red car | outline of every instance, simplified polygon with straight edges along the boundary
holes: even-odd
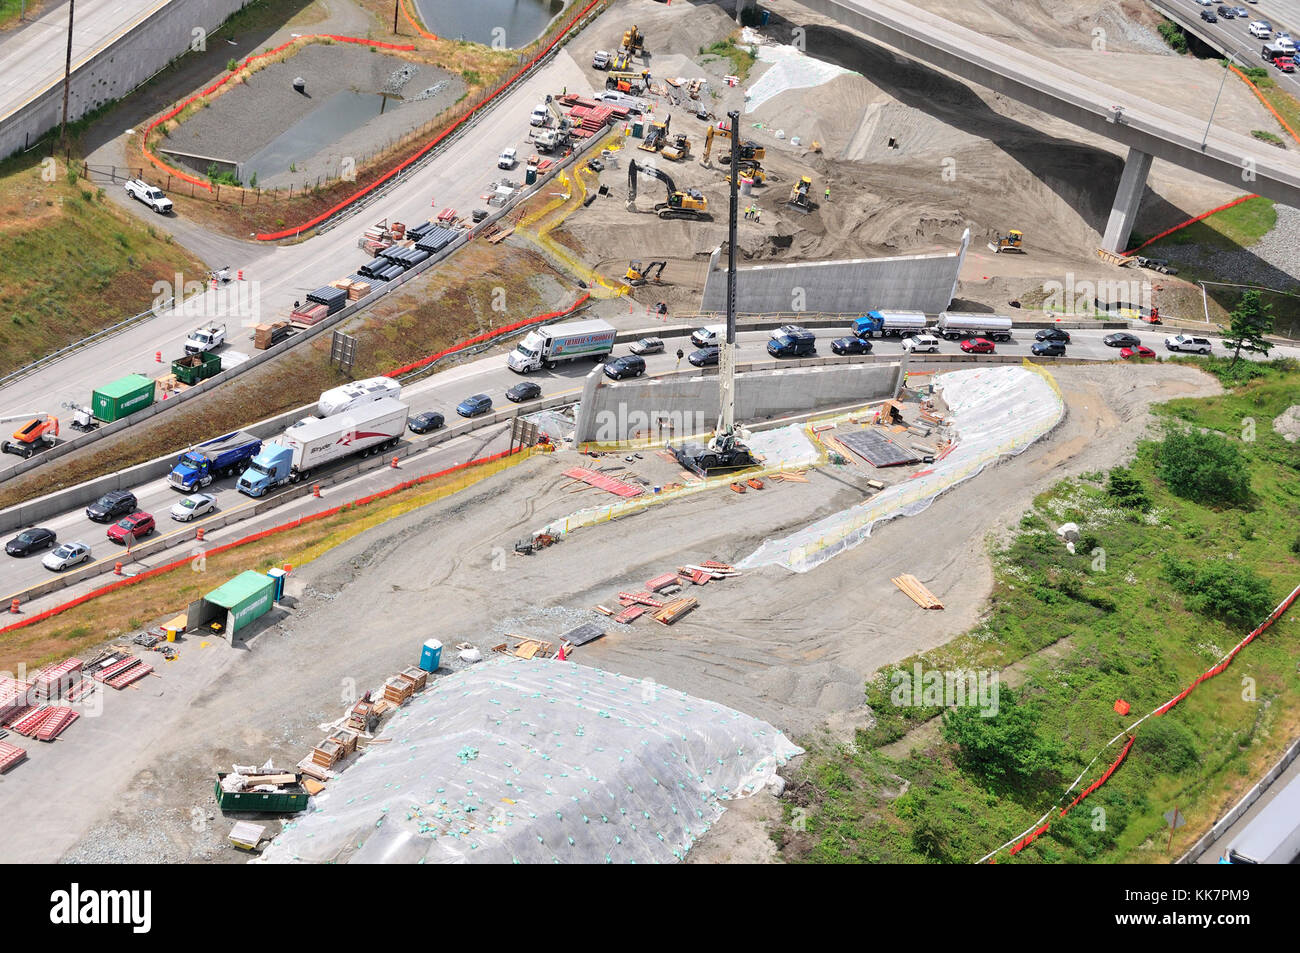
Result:
[[[1295,71],[1294,61],[1288,57],[1278,57],[1273,60],[1273,64],[1278,70],[1290,73]]]
[[[152,533],[156,529],[154,517],[150,514],[143,512],[136,512],[124,518],[109,528],[107,532],[107,537],[114,542],[125,543],[128,532],[136,541]]]
[[[1124,348],[1120,351],[1120,355],[1123,359],[1138,358],[1156,358],[1155,352],[1148,347],[1141,345],[1134,347],[1128,347]]]
[[[960,345],[961,350],[968,353],[994,353],[995,350],[993,342],[984,338],[974,338],[963,341]]]

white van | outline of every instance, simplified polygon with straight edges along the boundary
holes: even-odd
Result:
[[[1272,32],[1271,25],[1263,21],[1255,21],[1249,24],[1248,30],[1251,36],[1258,39],[1267,40],[1271,38]]]
[[[539,104],[533,108],[530,118],[530,125],[535,127],[540,126],[545,126],[549,118],[549,110],[545,104]]]
[[[694,331],[691,336],[691,342],[697,347],[716,346],[721,344],[726,334],[726,324],[702,327]]]

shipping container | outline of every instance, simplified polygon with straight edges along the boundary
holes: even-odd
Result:
[[[222,811],[233,812],[252,812],[286,814],[297,813],[307,809],[309,796],[300,783],[281,786],[283,790],[278,792],[228,792],[222,789],[222,782],[227,776],[227,772],[219,772],[214,787],[214,793],[218,806]]]
[[[138,374],[130,374],[92,392],[91,409],[94,417],[105,422],[114,422],[149,406],[154,402],[155,392],[155,382],[151,379]]]

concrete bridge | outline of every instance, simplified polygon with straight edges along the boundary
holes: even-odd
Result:
[[[1101,82],[958,25],[899,0],[797,0],[803,6],[924,63],[949,72],[1125,146],[1128,152],[1101,245],[1108,251],[1122,252],[1127,245],[1153,158],[1159,158],[1248,192],[1252,192],[1300,209],[1300,160],[1293,154],[1228,130],[1206,126],[1208,117],[1194,117]],[[742,8],[755,5],[755,0],[739,0],[737,17]]]

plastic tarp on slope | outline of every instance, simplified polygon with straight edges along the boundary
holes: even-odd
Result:
[[[742,34],[741,46],[756,45],[758,61],[772,64],[746,92],[745,112],[752,112],[770,99],[788,90],[818,86],[851,71],[806,54],[794,46],[761,42],[762,37],[747,28]]]
[[[571,863],[672,862],[680,859],[725,811],[723,801],[757,792],[786,760],[803,752],[772,726],[736,711],[659,685],[569,662],[502,658],[481,663],[438,680],[399,711],[381,735],[392,743],[373,746],[312,801],[311,813],[291,822],[266,850],[262,862],[442,863],[469,862]]]
[[[863,504],[829,516],[783,539],[768,540],[739,564],[739,569],[778,565],[799,572],[807,572],[839,553],[856,546],[868,538],[875,523],[901,516],[912,516],[924,511],[939,494],[974,476],[1003,455],[1018,454],[1056,426],[1064,414],[1064,402],[1047,373],[1028,367],[1002,365],[950,372],[936,377],[933,384],[941,390],[949,409],[956,440],[955,448],[930,468],[917,473],[911,480],[891,486]]]

